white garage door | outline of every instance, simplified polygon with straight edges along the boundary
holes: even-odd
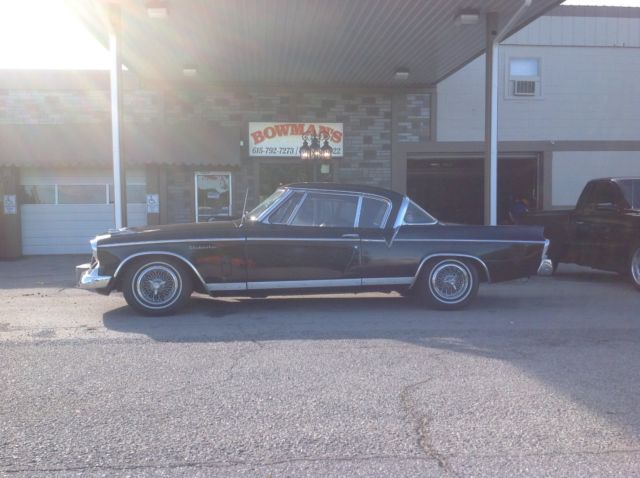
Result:
[[[42,254],[69,254],[90,252],[89,240],[98,234],[103,233],[114,227],[113,187],[110,183],[108,173],[101,171],[93,171],[81,173],[55,170],[48,172],[22,170],[21,214],[23,254],[27,255]],[[145,187],[138,173],[129,178],[127,188],[129,197],[128,216],[130,226],[141,226],[146,225]]]

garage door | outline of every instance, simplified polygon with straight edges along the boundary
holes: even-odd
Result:
[[[108,176],[100,174],[58,174],[54,171],[47,179],[41,179],[42,174],[22,174],[21,214],[23,255],[44,254],[70,254],[90,252],[89,240],[98,234],[103,233],[114,227],[113,187],[108,182]],[[146,226],[145,184],[127,184],[129,226]]]

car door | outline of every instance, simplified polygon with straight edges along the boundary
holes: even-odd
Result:
[[[578,254],[578,263],[595,267],[608,268],[615,262],[616,252],[620,247],[621,233],[619,218],[620,199],[616,193],[616,188],[608,181],[597,181],[592,184],[583,203],[582,200],[573,217],[573,238],[574,246]]]
[[[334,287],[361,286],[360,268],[360,239],[355,226],[359,195],[346,193],[314,191],[295,191],[265,219],[248,230],[246,248],[248,289]]]

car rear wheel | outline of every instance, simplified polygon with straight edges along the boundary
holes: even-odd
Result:
[[[629,275],[635,287],[640,290],[640,246],[636,246],[632,251],[630,255],[629,266]]]
[[[128,267],[123,278],[122,290],[128,305],[138,312],[145,315],[166,315],[174,313],[186,303],[190,296],[193,289],[191,276],[182,265],[172,260],[161,258],[140,260]]]
[[[448,258],[426,263],[417,285],[416,296],[425,304],[441,310],[456,310],[466,307],[477,295],[479,284],[478,272],[475,266],[463,260]]]

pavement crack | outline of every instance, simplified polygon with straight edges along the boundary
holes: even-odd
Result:
[[[256,461],[229,461],[225,462],[215,461],[187,461],[183,463],[150,464],[106,465],[89,465],[46,467],[17,467],[0,469],[2,473],[10,474],[17,473],[44,473],[67,472],[81,472],[94,470],[110,471],[147,470],[154,470],[190,468],[214,468],[225,469],[239,467],[275,466],[295,463],[350,462],[380,460],[397,460],[404,461],[408,460],[427,461],[428,459],[422,456],[372,455],[354,456],[338,456],[287,458],[278,460]]]
[[[401,390],[399,397],[401,404],[406,411],[413,422],[418,446],[428,459],[436,461],[440,469],[447,474],[453,476],[458,476],[447,461],[447,457],[439,452],[434,445],[431,439],[429,432],[430,421],[427,416],[419,412],[417,402],[413,397],[413,393],[422,386],[429,382],[434,378],[430,377],[406,386]]]

